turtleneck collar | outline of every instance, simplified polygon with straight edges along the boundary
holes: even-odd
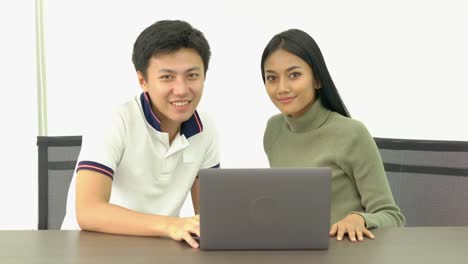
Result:
[[[318,128],[325,122],[329,115],[331,111],[324,107],[319,97],[316,100],[309,109],[309,110],[300,116],[296,117],[292,117],[288,115],[284,115],[284,117],[289,129],[293,132],[298,132],[298,133],[312,130]]]

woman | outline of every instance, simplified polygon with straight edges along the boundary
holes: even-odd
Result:
[[[261,61],[262,77],[269,97],[281,113],[270,118],[264,134],[264,148],[271,167],[330,167],[332,171],[332,195],[330,236],[336,236],[341,241],[346,233],[351,241],[363,241],[364,237],[375,238],[369,229],[379,227],[390,226],[399,227],[404,225],[405,220],[399,208],[395,203],[388,183],[379,152],[373,139],[363,124],[351,118],[331,78],[318,45],[307,33],[297,29],[291,29],[278,34],[272,38],[264,50]]]

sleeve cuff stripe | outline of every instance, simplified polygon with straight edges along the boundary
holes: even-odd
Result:
[[[99,172],[113,179],[113,175],[109,172],[100,168],[92,166],[84,165],[80,166],[79,166],[76,171],[85,170],[90,170],[94,171]]]
[[[114,171],[110,168],[106,166],[96,162],[86,161],[80,161],[78,165],[76,170],[77,172],[80,170],[84,169],[91,170],[102,173],[111,178],[113,178],[113,175]]]

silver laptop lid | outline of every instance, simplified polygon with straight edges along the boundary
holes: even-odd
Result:
[[[204,169],[199,171],[200,201],[200,245],[203,250],[273,249],[327,249],[329,244],[331,180],[331,170],[327,168],[275,168],[271,169]]]

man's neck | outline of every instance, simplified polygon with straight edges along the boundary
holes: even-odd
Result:
[[[162,133],[163,132],[168,133],[169,137],[169,143],[171,144],[172,142],[175,138],[180,129],[181,125],[181,124],[176,122],[172,122],[172,124],[168,124],[168,122],[162,122],[160,125]]]

